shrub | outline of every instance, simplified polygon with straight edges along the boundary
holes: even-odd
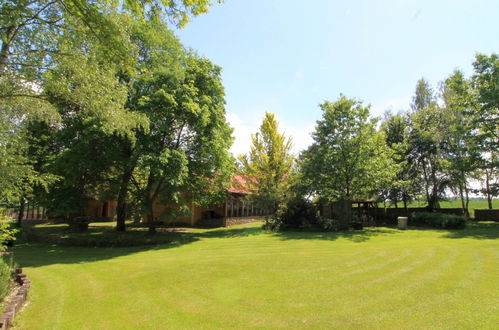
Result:
[[[317,219],[317,224],[325,231],[338,231],[341,229],[340,228],[337,222],[333,219],[325,218],[321,216],[318,216]]]
[[[265,222],[263,226],[263,230],[276,231],[274,232],[279,231],[282,225],[282,221],[279,218],[274,215],[275,216],[272,216],[265,218]]]
[[[10,260],[7,261],[3,258],[7,258],[7,256],[2,256],[4,257],[0,257],[0,301],[2,301],[9,291],[11,283],[12,274],[11,270],[13,266],[12,265],[12,256],[9,256]]]
[[[267,219],[264,228],[270,230],[276,231],[283,228],[303,228],[310,227],[315,224],[317,224],[317,212],[314,204],[302,197],[294,197],[289,199],[286,203],[281,203],[276,213]]]
[[[11,275],[10,270],[7,264],[1,259],[0,260],[0,300],[4,300],[3,299],[8,292],[10,287],[10,277]]]
[[[0,220],[0,251],[6,250],[7,246],[12,246],[16,238],[15,236],[19,230],[15,228],[13,228],[13,224],[11,222],[4,220]]]
[[[436,228],[455,229],[460,229],[465,227],[466,225],[467,218],[464,216],[448,214],[427,212],[419,212],[417,213],[413,213],[409,218],[409,224],[417,226],[427,226]]]

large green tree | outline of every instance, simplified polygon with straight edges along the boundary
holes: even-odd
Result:
[[[474,95],[472,107],[474,120],[474,129],[478,132],[477,137],[482,156],[480,167],[482,171],[485,183],[483,191],[488,201],[489,208],[492,208],[492,198],[499,195],[499,158],[497,150],[499,150],[499,55],[494,53],[489,56],[482,54],[477,54],[473,64],[474,72],[471,78],[471,83]]]
[[[451,123],[451,119],[441,106],[438,105],[436,97],[431,87],[426,80],[420,79],[417,84],[410,115],[410,126],[408,140],[409,147],[408,158],[409,162],[419,174],[422,184],[428,208],[432,210],[439,207],[439,201],[444,197],[446,188],[450,185],[447,169],[449,164],[445,156],[447,149],[447,137]],[[418,180],[412,183],[417,184]]]
[[[314,142],[301,156],[302,160],[302,174],[305,180],[310,183],[310,188],[314,194],[328,201],[343,200],[350,200],[360,198],[370,198],[382,186],[393,179],[396,173],[396,166],[391,157],[392,151],[386,146],[384,133],[376,130],[376,119],[369,119],[369,107],[363,106],[361,102],[342,96],[335,102],[327,101],[320,105],[323,112],[323,118],[317,122],[316,130],[313,134]]]
[[[132,28],[131,40],[137,46],[139,62],[137,75],[123,75],[123,80],[128,81],[128,93],[126,109],[147,119],[149,126],[134,129],[134,139],[116,135],[112,149],[117,152],[115,167],[117,175],[111,185],[116,187],[117,204],[117,230],[125,230],[125,220],[129,215],[129,205],[134,204],[136,213],[145,215],[151,232],[154,232],[154,219],[159,218],[173,218],[187,210],[188,203],[200,204],[212,201],[223,191],[222,186],[227,184],[233,165],[228,149],[232,143],[231,130],[225,119],[225,103],[224,90],[221,80],[221,69],[209,61],[184,48],[173,34],[159,18],[151,16],[149,21],[136,24]],[[168,207],[162,214],[155,214],[154,203],[159,202]]]
[[[247,183],[250,189],[254,191],[254,199],[259,207],[273,213],[277,210],[278,204],[285,199],[288,191],[293,168],[294,156],[291,152],[292,144],[291,138],[287,137],[278,131],[278,122],[275,118],[275,114],[266,112],[258,133],[252,134],[252,143],[250,151],[247,155],[243,155],[239,157],[240,165],[242,174],[247,177]]]
[[[446,148],[444,156],[449,163],[447,168],[450,188],[459,194],[461,201],[463,211],[466,215],[470,215],[468,210],[470,187],[470,181],[473,177],[479,163],[480,157],[480,151],[477,144],[476,131],[473,127],[474,123],[473,111],[471,111],[472,102],[469,99],[473,97],[471,92],[469,80],[466,79],[461,71],[456,70],[443,82],[441,87],[442,91],[441,93],[444,108],[442,110],[448,118],[447,134],[444,138],[446,141]]]
[[[408,142],[409,120],[405,114],[394,114],[388,113],[382,123],[381,128],[385,135],[387,145],[393,152],[391,153],[393,160],[398,166],[396,175],[393,181],[389,182],[386,187],[382,187],[381,192],[384,193],[382,197],[389,200],[397,209],[399,201],[402,201],[405,209],[407,209],[407,204],[419,192],[415,188],[420,186],[414,183],[417,179],[417,173],[408,161]]]
[[[137,185],[140,200],[146,217],[150,232],[154,232],[154,219],[162,214],[154,214],[154,202],[161,201],[167,208],[165,216],[172,218],[179,214],[179,210],[186,209],[189,203],[200,204],[209,202],[216,192],[224,192],[223,186],[230,180],[233,161],[228,151],[232,143],[231,130],[225,118],[224,91],[220,76],[220,69],[208,60],[189,54],[184,70],[179,73],[162,71],[155,73],[151,80],[137,82],[148,92],[139,98],[135,110],[146,115],[150,122],[150,129],[137,135],[137,155],[132,154],[137,160],[138,170],[134,171],[135,181],[142,184]]]

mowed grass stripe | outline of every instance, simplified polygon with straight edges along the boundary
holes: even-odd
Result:
[[[194,242],[176,247],[163,246],[140,248],[93,249],[37,245],[17,246],[15,256],[33,282],[30,303],[19,317],[18,326],[22,329],[87,329],[240,328],[247,327],[324,328],[494,328],[499,322],[497,307],[498,287],[499,227],[494,224],[472,225],[464,231],[420,230],[397,231],[389,228],[373,229],[348,234],[298,233],[269,234],[249,226],[250,235],[238,235],[217,237],[211,234]],[[492,230],[483,238],[483,229]]]

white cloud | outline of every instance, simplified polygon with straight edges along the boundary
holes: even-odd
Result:
[[[235,138],[234,142],[230,150],[235,156],[246,153],[250,150],[251,140],[251,135],[259,128],[253,124],[244,123],[242,119],[239,118],[239,116],[233,113],[228,113],[226,116],[227,120],[232,128],[234,129],[233,133],[233,137]]]
[[[262,115],[258,118],[253,118],[249,121],[244,121],[236,113],[228,113],[226,116],[227,120],[232,128],[234,129],[233,134],[235,140],[230,150],[235,156],[249,152],[251,144],[251,135],[258,131],[264,113],[262,110]],[[293,145],[292,150],[293,153],[297,154],[311,144],[313,140],[311,134],[315,126],[315,125],[302,126],[292,125],[285,122],[276,117],[279,122],[279,131],[292,138]]]
[[[297,155],[301,151],[305,149],[312,144],[313,140],[311,134],[315,128],[315,124],[306,126],[302,126],[290,125],[286,123],[280,122],[280,131],[285,133],[285,135],[291,137],[293,146],[292,148],[292,152]]]

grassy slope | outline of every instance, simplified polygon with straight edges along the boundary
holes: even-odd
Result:
[[[399,231],[385,227],[345,234],[323,233],[264,233],[255,225],[231,229],[200,231],[184,245],[134,248],[85,248],[42,245],[21,245],[15,248],[16,259],[32,281],[30,303],[20,315],[17,324],[21,329],[96,329],[262,327],[416,328],[496,328],[499,323],[499,291],[498,287],[499,261],[499,222],[475,225],[463,231],[415,230]]]

